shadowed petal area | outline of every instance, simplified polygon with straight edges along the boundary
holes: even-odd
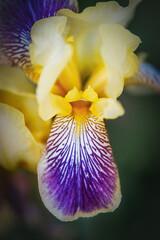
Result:
[[[125,80],[125,86],[132,85],[142,85],[153,88],[154,90],[159,91],[160,91],[160,71],[158,71],[155,67],[150,64],[146,63],[141,63],[139,69],[136,73],[132,78],[129,78]]]
[[[0,58],[0,62],[11,65],[17,65],[23,69],[30,78],[36,82],[40,75],[34,71],[34,67],[30,63],[28,46],[31,43],[30,32],[32,26],[38,19],[46,18],[51,16],[55,16],[58,10],[64,8],[69,8],[74,11],[77,11],[77,0],[15,0],[9,1],[11,0],[7,0],[3,1],[0,1]]]
[[[76,119],[76,115],[71,115],[66,117],[58,116],[55,118],[47,144],[45,152],[38,166],[38,177],[40,194],[45,205],[51,213],[61,220],[66,221],[71,221],[76,219],[79,217],[86,217],[93,216],[101,212],[107,212],[112,211],[117,208],[121,199],[121,196],[119,180],[117,168],[114,161],[111,148],[103,121],[97,121],[97,118],[89,113],[81,122]]]
[[[25,122],[26,125],[32,133],[36,141],[40,143],[46,143],[49,134],[50,128],[50,121],[43,121],[40,117],[38,113],[38,106],[35,94],[34,95],[35,88],[33,83],[27,80],[24,73],[17,67],[10,67],[5,65],[1,65],[0,68],[0,102],[11,106],[15,108],[24,114]]]
[[[22,165],[23,165],[27,168],[33,171],[35,171],[38,162],[41,154],[41,150],[35,140],[33,136],[29,130],[25,125],[24,116],[21,112],[14,108],[6,104],[4,104],[0,103],[0,165],[1,165],[5,168],[10,170],[14,170],[17,166]]]

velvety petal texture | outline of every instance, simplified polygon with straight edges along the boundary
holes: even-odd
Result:
[[[73,10],[73,11],[77,11],[78,6],[76,0],[20,0],[6,0],[4,1],[0,0],[0,39],[1,61],[3,62],[8,61],[8,64],[13,65],[17,65],[23,69],[32,80],[36,81],[39,77],[38,73],[36,73],[34,67],[31,65],[30,60],[28,47],[31,42],[30,31],[32,26],[37,20],[55,15],[58,10],[64,8],[69,8]]]
[[[156,91],[160,91],[160,71],[155,68],[155,67],[150,64],[146,63],[141,63],[139,68],[135,75],[133,77],[125,79],[125,86],[132,85],[142,85],[153,88]]]
[[[82,120],[82,115],[80,119],[73,115],[65,116],[67,117],[57,116],[56,115],[46,147],[46,151],[43,156],[38,166],[38,179],[40,195],[46,207],[59,219],[65,221],[71,221],[76,219],[79,217],[86,217],[93,216],[101,212],[108,212],[113,210],[118,207],[121,197],[118,173],[113,157],[111,148],[103,121],[97,121],[97,118],[88,113],[87,117]]]

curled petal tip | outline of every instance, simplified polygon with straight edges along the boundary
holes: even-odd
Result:
[[[160,90],[160,71],[158,71],[155,67],[150,64],[146,63],[141,63],[139,69],[136,73],[132,78],[129,78],[125,80],[125,85],[143,85],[151,88],[159,92]]]
[[[99,121],[93,115],[89,115],[82,124],[77,124],[74,116],[70,115],[71,116],[63,117],[57,116],[54,121],[46,147],[46,151],[39,164],[38,169],[38,178],[40,194],[43,201],[48,210],[59,219],[63,221],[73,221],[80,217],[90,217],[102,212],[107,212],[114,211],[119,205],[121,198],[120,186],[117,168],[114,161],[111,148],[103,121]]]

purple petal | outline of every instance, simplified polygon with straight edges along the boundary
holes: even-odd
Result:
[[[41,160],[38,167],[38,178],[40,194],[45,206],[58,218],[64,221],[71,221],[76,219],[79,217],[86,217],[93,216],[101,212],[108,212],[113,210],[118,207],[121,197],[119,180],[117,168],[114,161],[111,148],[103,121],[97,121],[97,118],[92,115],[89,115],[84,122],[78,125],[74,117],[73,116],[63,117],[57,116],[54,121],[44,155]]]
[[[32,26],[37,20],[55,15],[58,10],[64,8],[69,8],[74,11],[77,11],[77,0],[6,0],[4,1],[0,1],[0,52],[0,62],[7,63],[6,59],[8,59],[8,65],[17,65],[23,69],[32,80],[35,76],[34,70],[30,62],[29,55],[29,51],[28,47],[31,42],[30,31]]]
[[[160,71],[158,71],[155,67],[150,64],[146,63],[141,63],[139,69],[136,73],[132,78],[126,79],[125,83],[126,87],[128,85],[142,85],[150,87],[157,91],[160,91]]]

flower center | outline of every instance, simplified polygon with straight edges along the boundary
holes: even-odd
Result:
[[[90,110],[89,109],[91,105],[91,102],[84,100],[79,100],[71,103],[72,107],[72,114],[73,114],[75,119],[78,124],[84,123],[84,121],[85,121],[88,114],[90,114]]]

